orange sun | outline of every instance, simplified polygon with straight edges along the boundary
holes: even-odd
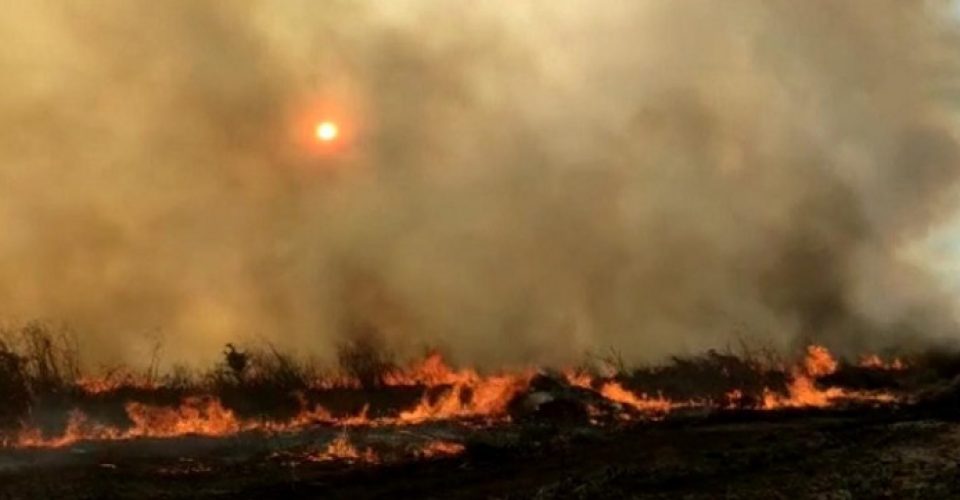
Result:
[[[328,121],[322,121],[316,125],[314,133],[317,139],[322,142],[330,142],[336,139],[339,134],[339,128],[334,122]]]

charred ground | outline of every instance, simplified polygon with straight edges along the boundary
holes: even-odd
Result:
[[[341,345],[339,366],[325,370],[270,349],[226,347],[222,363],[203,373],[112,370],[93,376],[82,373],[69,337],[35,323],[8,333],[0,357],[4,446],[0,451],[0,498],[262,498],[285,497],[318,498],[618,498],[751,498],[948,497],[960,495],[960,460],[955,451],[960,443],[960,355],[940,350],[885,359],[836,360],[821,348],[808,348],[805,359],[793,362],[763,351],[712,351],[650,367],[628,368],[613,355],[596,357],[579,369],[491,375],[449,368],[436,353],[405,366],[367,340]]]
[[[405,455],[384,463],[366,463],[347,460],[319,462],[280,459],[258,436],[237,437],[226,443],[214,438],[184,438],[179,442],[110,443],[107,447],[77,446],[69,452],[49,451],[32,456],[30,468],[3,472],[3,493],[6,498],[367,498],[423,497],[428,498],[864,498],[948,498],[960,495],[956,449],[960,442],[960,425],[955,420],[922,413],[878,410],[837,412],[788,410],[777,414],[728,413],[714,417],[688,418],[609,429],[525,424],[464,434],[465,451],[453,457],[439,458]],[[58,463],[52,454],[67,454],[74,463]],[[316,431],[300,439],[324,440],[323,434]],[[360,441],[373,439],[356,430],[351,438]],[[418,429],[436,433],[441,429]]]

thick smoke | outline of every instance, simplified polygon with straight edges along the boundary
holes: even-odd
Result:
[[[11,322],[40,317],[73,325],[90,360],[136,362],[159,334],[170,360],[209,361],[226,341],[265,338],[282,347],[329,357],[338,339],[373,329],[402,352],[440,344],[461,361],[488,365],[571,362],[588,349],[617,348],[628,360],[644,360],[747,338],[786,348],[811,338],[848,351],[952,337],[953,305],[930,274],[903,253],[952,211],[959,162],[955,120],[957,49],[951,3],[886,1],[598,1],[472,2],[395,1],[97,2],[8,2],[0,19],[0,229],[0,316]],[[319,108],[336,111],[347,133],[339,152],[322,154],[301,138]]]

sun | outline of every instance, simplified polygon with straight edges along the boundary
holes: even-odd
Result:
[[[328,121],[322,121],[315,126],[315,135],[317,139],[323,142],[330,142],[336,139],[339,134],[339,128],[334,122]]]

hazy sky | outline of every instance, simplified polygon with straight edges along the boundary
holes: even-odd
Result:
[[[632,361],[725,345],[744,336],[785,350],[811,339],[848,351],[955,338],[956,186],[958,172],[955,3],[932,1],[531,1],[259,1],[20,1],[5,2],[0,54],[0,318],[13,322],[39,318],[71,324],[93,361],[140,360],[157,335],[163,338],[168,359],[208,362],[227,341],[266,338],[283,348],[330,358],[337,342],[373,330],[400,353],[440,344],[461,360],[490,365],[575,362],[585,350],[615,347]],[[312,134],[320,120],[337,121],[339,140],[320,145]]]

